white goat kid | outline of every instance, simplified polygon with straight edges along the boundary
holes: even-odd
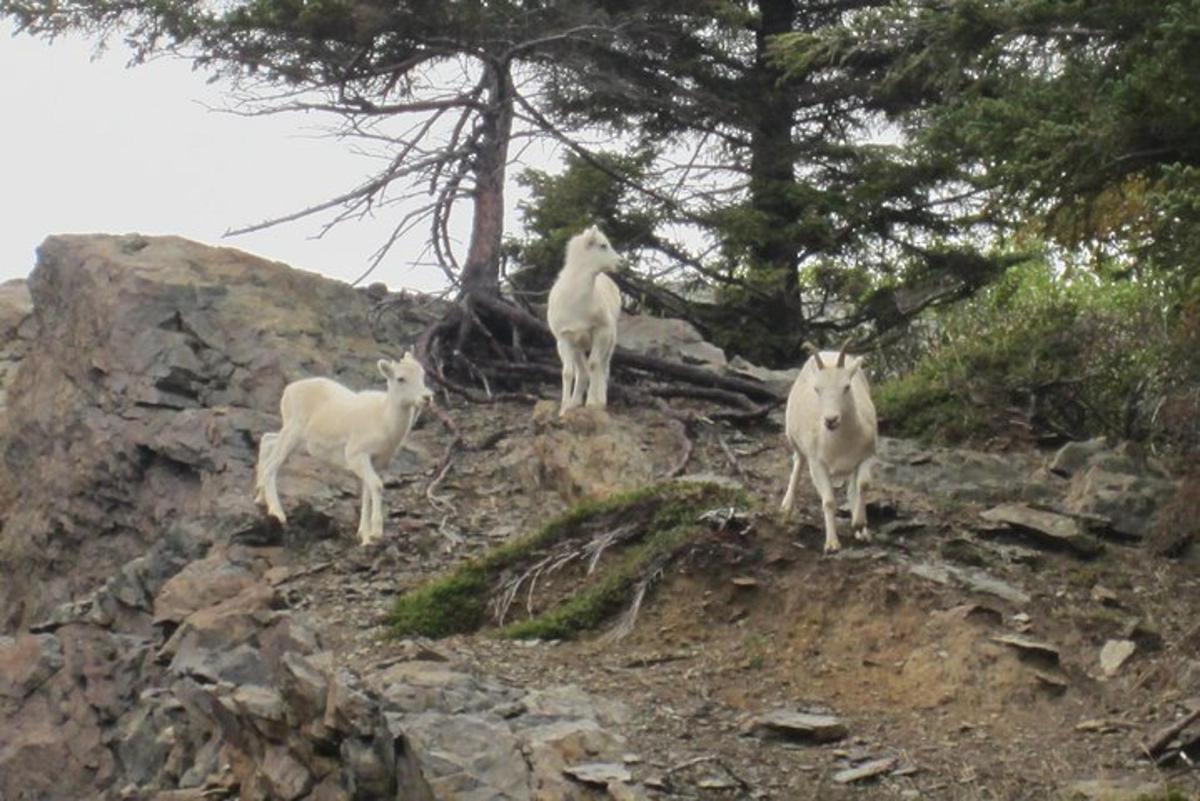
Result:
[[[802,458],[807,460],[812,480],[821,498],[825,528],[824,553],[832,553],[840,550],[835,521],[836,508],[833,480],[845,477],[854,533],[857,539],[869,542],[864,494],[876,448],[877,420],[868,382],[861,368],[861,360],[853,357],[848,367],[844,346],[840,352],[814,353],[804,365],[789,394],[785,416],[786,435],[793,452],[793,465],[782,507],[785,517],[792,511]]]
[[[362,481],[362,503],[358,536],[363,545],[378,540],[383,533],[382,481],[377,471],[388,466],[395,452],[410,433],[420,408],[432,395],[426,386],[424,368],[407,352],[401,361],[379,360],[377,367],[387,382],[387,392],[375,390],[356,392],[331,379],[318,377],[302,379],[289,384],[281,395],[280,408],[283,425],[279,432],[264,434],[260,444],[256,486],[256,503],[265,503],[269,514],[285,524],[287,520],[277,492],[276,475],[281,465],[302,442],[311,455],[329,464],[352,471]]]
[[[550,291],[547,314],[549,326],[555,337],[562,365],[562,398],[560,413],[583,404],[586,390],[588,406],[604,407],[606,403],[610,361],[615,348],[621,304],[620,292],[613,280],[603,273],[616,271],[620,265],[620,257],[612,248],[607,238],[593,226],[571,239],[567,246],[565,263]]]

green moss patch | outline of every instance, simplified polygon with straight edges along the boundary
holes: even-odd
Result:
[[[393,636],[417,635],[439,637],[492,627],[499,636],[518,638],[567,639],[581,631],[594,629],[629,606],[634,596],[683,548],[704,530],[698,517],[709,509],[732,506],[745,508],[750,504],[743,492],[711,484],[668,482],[573,507],[535,532],[498,547],[403,595],[396,603],[388,620]]]

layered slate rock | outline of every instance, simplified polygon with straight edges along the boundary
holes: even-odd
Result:
[[[56,236],[45,240],[28,283],[33,309],[19,327],[29,339],[28,355],[8,384],[8,430],[0,460],[0,499],[20,497],[1,517],[0,548],[17,568],[0,589],[0,631],[37,620],[57,605],[93,589],[116,568],[135,557],[183,519],[191,536],[209,543],[253,526],[257,518],[249,491],[258,436],[276,427],[278,397],[288,381],[311,374],[335,375],[358,387],[377,384],[372,365],[382,349],[372,333],[371,299],[346,285],[230,249],[212,248],[174,237]],[[330,493],[321,481],[303,489]],[[0,325],[18,316],[3,312]]]
[[[1021,504],[1002,504],[980,513],[983,520],[1008,526],[1036,542],[1055,548],[1067,549],[1081,556],[1095,556],[1103,550],[1102,544],[1086,532],[1085,527],[1074,518]]]
[[[0,290],[0,328],[13,317],[25,343],[9,386],[8,428],[0,434],[0,744],[0,798],[189,801],[218,797],[297,801],[457,798],[463,782],[482,789],[477,798],[583,798],[587,791],[561,771],[571,765],[619,759],[620,738],[605,729],[615,718],[574,688],[535,694],[447,670],[437,675],[395,669],[383,684],[338,662],[308,618],[292,609],[276,580],[293,574],[297,551],[309,529],[353,531],[355,508],[339,494],[358,487],[299,457],[280,483],[307,497],[285,539],[251,504],[257,437],[279,425],[274,408],[286,382],[313,373],[332,374],[352,386],[375,386],[374,362],[381,352],[399,351],[422,327],[403,314],[388,322],[371,313],[371,294],[244,254],[170,238],[88,236],[47,239],[29,284],[33,308],[7,317]],[[498,748],[493,766],[508,778],[477,771],[482,745]],[[501,784],[506,796],[486,794]]]

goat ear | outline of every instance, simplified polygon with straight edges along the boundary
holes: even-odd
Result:
[[[402,361],[413,360],[414,358],[411,350],[406,350],[401,358]]]
[[[390,360],[384,359],[379,359],[377,363],[377,367],[382,376],[386,379],[394,378],[394,374]]]

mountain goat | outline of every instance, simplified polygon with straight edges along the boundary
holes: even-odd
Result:
[[[560,413],[583,404],[586,389],[588,406],[604,407],[606,403],[610,361],[616,344],[618,320],[621,308],[620,292],[613,280],[603,273],[618,270],[620,257],[597,227],[593,226],[571,239],[567,246],[565,263],[550,291],[547,314],[549,326],[555,337],[562,366],[562,398]]]
[[[786,517],[792,510],[803,457],[807,460],[811,477],[821,499],[825,528],[824,553],[833,553],[840,549],[835,522],[836,507],[833,485],[834,478],[846,477],[848,501],[852,511],[852,527],[858,540],[870,541],[863,492],[868,483],[877,439],[877,417],[867,380],[861,368],[861,359],[852,357],[848,366],[844,345],[840,352],[819,352],[812,355],[802,368],[790,391],[785,414],[786,436],[793,452],[793,464],[782,509]]]
[[[375,390],[356,392],[331,379],[319,377],[302,379],[289,384],[282,393],[280,407],[283,425],[279,432],[264,434],[261,441],[256,476],[256,503],[265,503],[268,513],[282,523],[287,523],[276,486],[276,475],[280,467],[299,444],[303,443],[311,455],[331,465],[350,470],[362,481],[362,503],[358,536],[363,545],[381,539],[383,530],[382,483],[376,468],[385,469],[410,432],[420,408],[432,395],[426,386],[424,368],[409,352],[399,361],[379,360],[376,366],[386,381],[386,392]]]

